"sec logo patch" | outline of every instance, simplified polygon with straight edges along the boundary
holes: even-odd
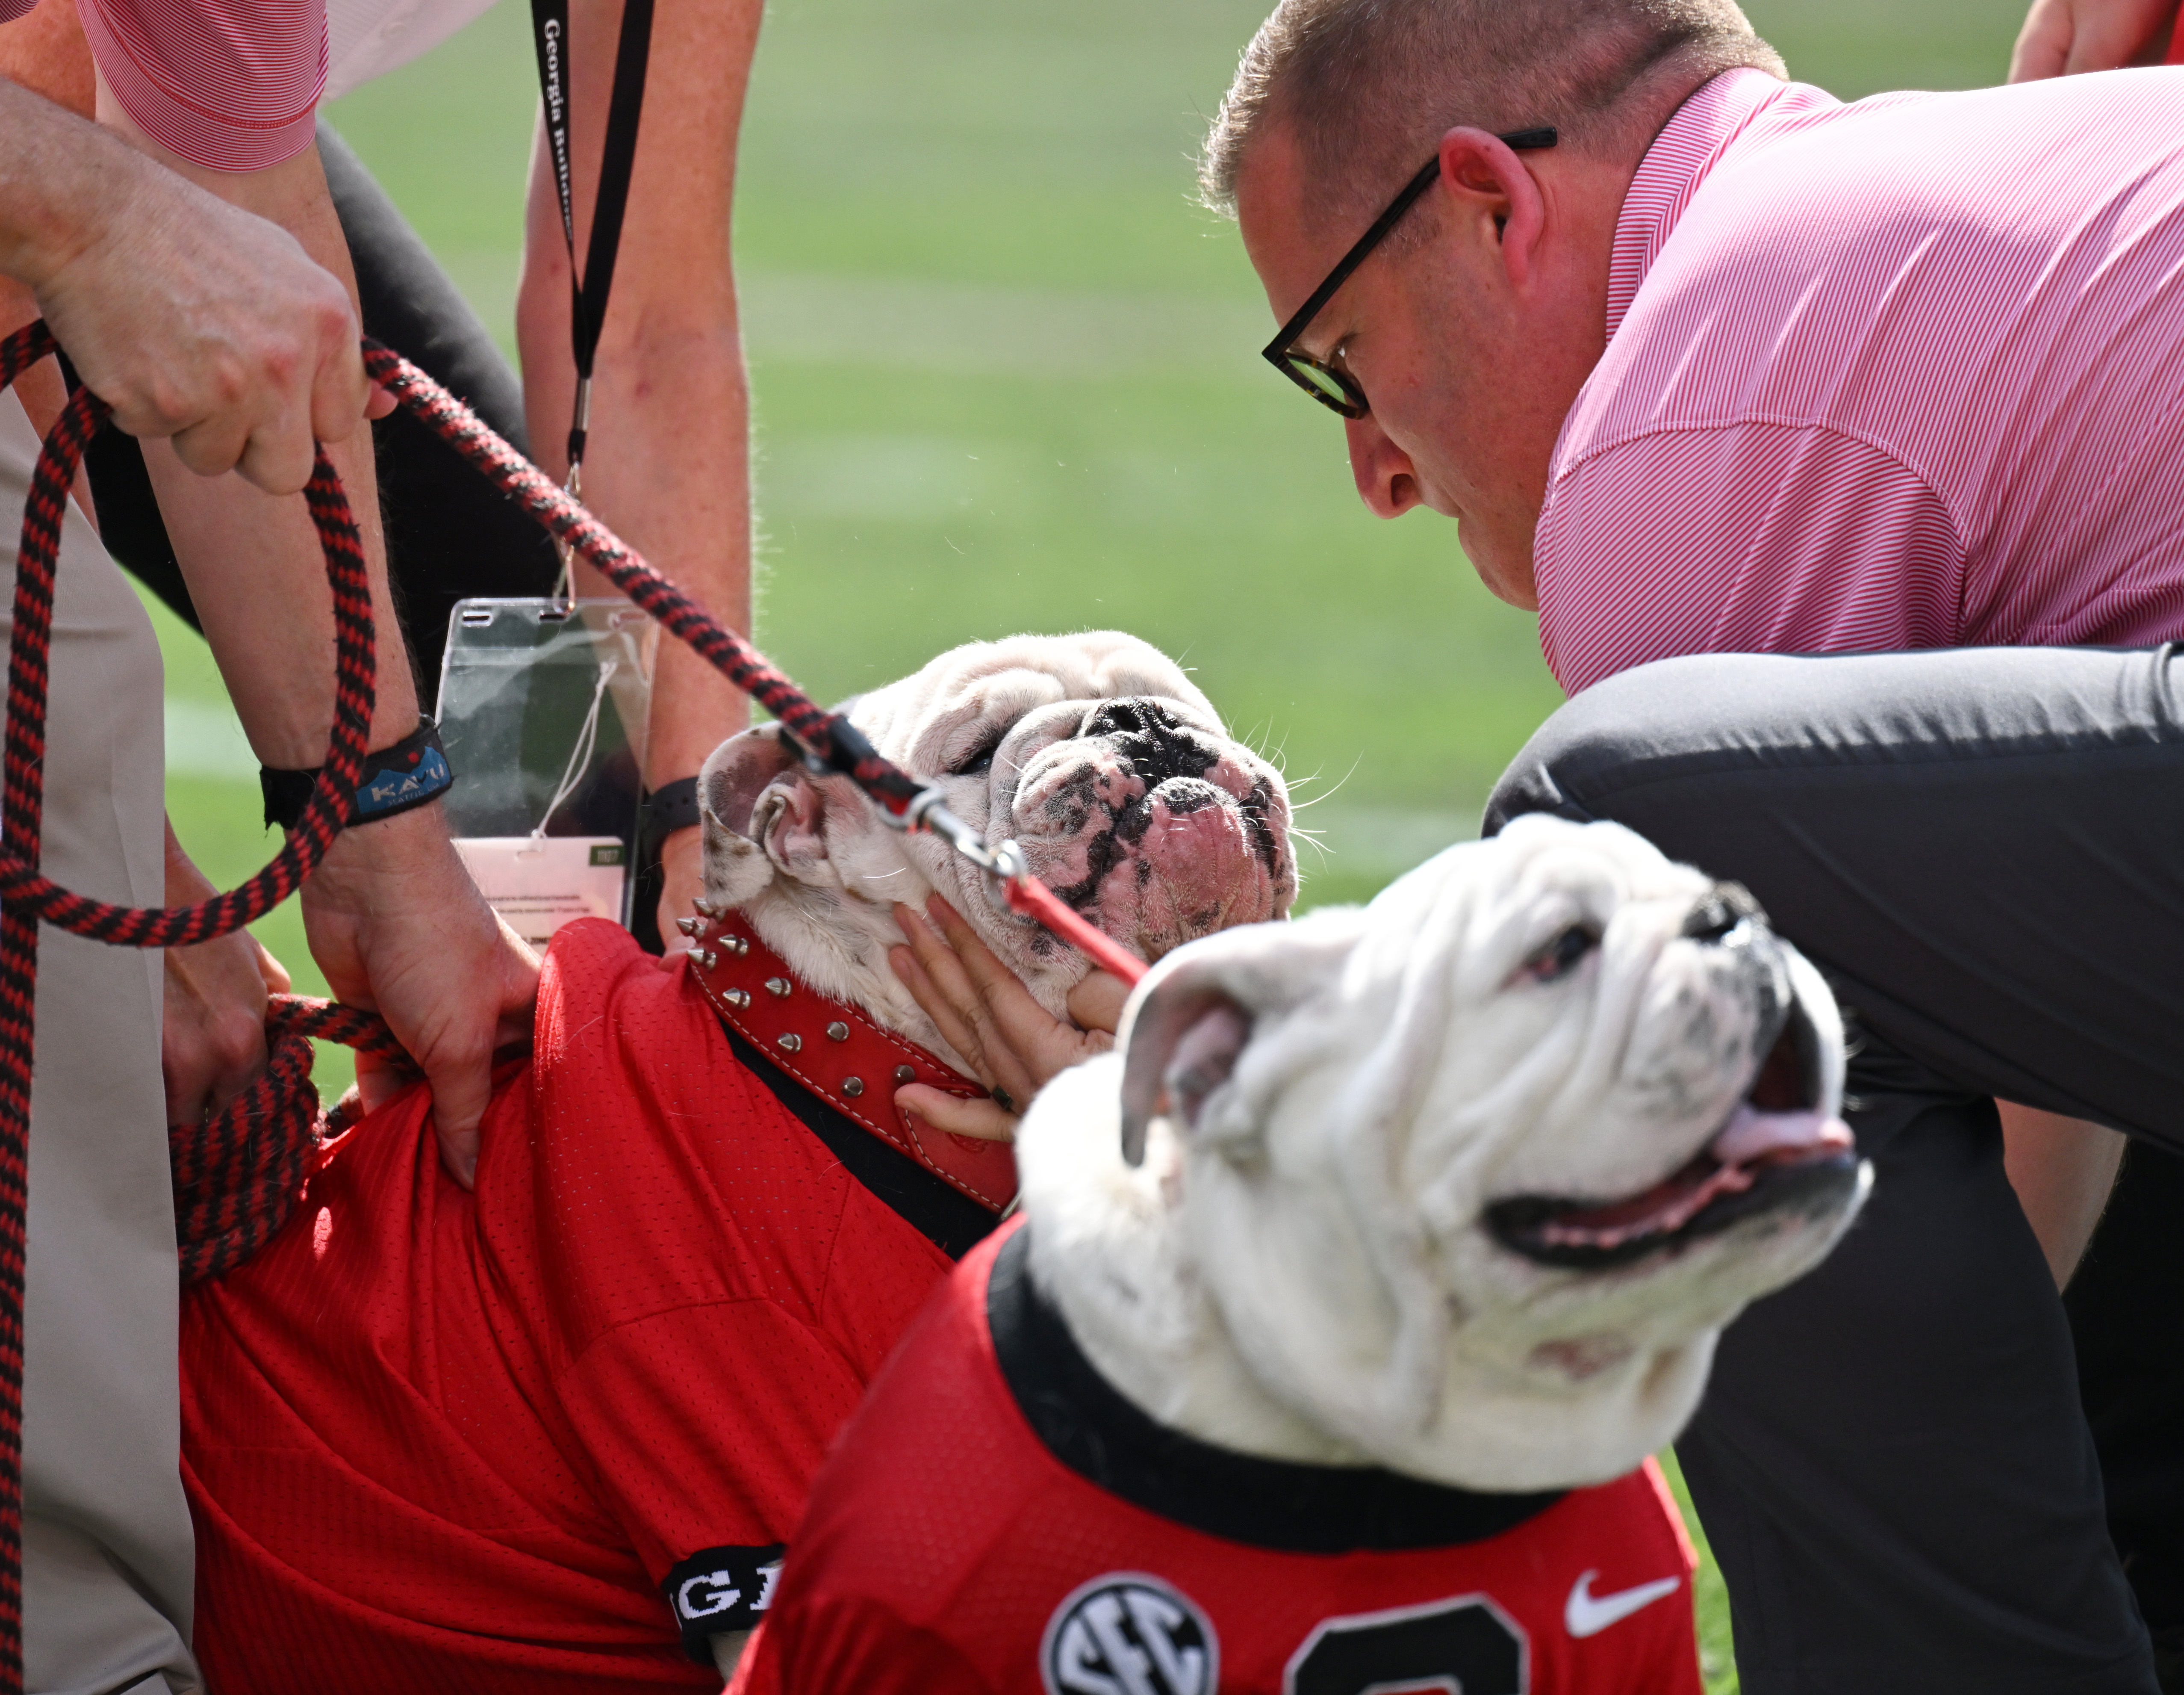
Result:
[[[1040,1667],[1047,1695],[1213,1695],[1218,1677],[1218,1637],[1201,1608],[1172,1585],[1156,1575],[1115,1571],[1083,1584],[1063,1600],[1049,1620],[1040,1646]]]

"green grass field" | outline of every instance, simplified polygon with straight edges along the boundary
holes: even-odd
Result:
[[[1191,205],[1190,153],[1265,1],[777,0],[766,21],[745,126],[736,243],[755,398],[765,576],[759,634],[772,653],[820,694],[841,694],[905,672],[953,642],[1022,629],[1126,627],[1181,655],[1234,723],[1283,756],[1320,849],[1304,850],[1307,902],[1359,898],[1435,848],[1473,833],[1479,802],[1504,761],[1560,696],[1538,656],[1532,622],[1488,597],[1457,549],[1453,526],[1428,513],[1377,524],[1356,503],[1334,421],[1292,392],[1255,356],[1271,326],[1233,228]],[[330,114],[497,331],[509,342],[534,86],[523,9],[505,3],[430,57],[332,107]],[[2000,80],[2022,6],[2015,1],[1752,0],[1749,12],[1801,76],[1850,98],[1884,88],[1966,86]],[[214,875],[231,883],[265,856],[254,782],[202,645],[165,622],[176,827]],[[1726,1615],[1710,1571],[1700,1595],[1709,1677],[1732,1690]],[[291,907],[259,928],[306,987],[314,983]]]

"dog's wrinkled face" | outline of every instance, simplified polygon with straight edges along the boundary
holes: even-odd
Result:
[[[1056,1114],[1082,1111],[1120,1065],[1123,1140],[1145,1160],[1128,1179],[1143,1205],[1177,1206],[1193,1265],[1255,1380],[1362,1458],[1454,1484],[1507,1490],[1568,1486],[1618,1476],[1675,1435],[1696,1405],[1716,1334],[1747,1302],[1813,1267],[1845,1229],[1870,1180],[1841,1122],[1842,1027],[1826,986],[1734,885],[1717,885],[1618,827],[1521,818],[1496,839],[1452,849],[1391,886],[1369,907],[1220,935],[1184,951],[1141,986],[1123,1031],[1128,1056],[1052,1101]],[[1021,1141],[1028,1205],[1079,1153],[1059,1161],[1047,1092]]]
[[[1025,849],[1032,870],[1101,929],[1150,961],[1221,927],[1283,917],[1296,889],[1286,789],[1278,772],[1228,734],[1210,704],[1173,662],[1145,643],[1114,632],[971,644],[943,655],[914,676],[859,698],[848,714],[885,756],[941,788],[951,810],[994,843],[1012,836]],[[1060,1012],[1068,990],[1089,968],[1081,956],[1006,907],[993,884],[936,838],[894,832],[844,778],[814,778],[793,761],[770,725],[733,739],[715,753],[701,778],[709,896],[749,910],[771,942],[826,991],[855,997],[863,976],[835,965],[897,940],[888,906],[941,891],[1051,1011]],[[889,978],[870,992],[900,994]]]

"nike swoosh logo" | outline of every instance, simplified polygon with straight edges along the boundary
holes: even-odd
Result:
[[[1682,1579],[1673,1575],[1606,1595],[1595,1596],[1591,1591],[1591,1581],[1599,1575],[1596,1570],[1585,1571],[1574,1586],[1566,1603],[1564,1622],[1568,1634],[1574,1638],[1586,1638],[1614,1625],[1680,1589]]]

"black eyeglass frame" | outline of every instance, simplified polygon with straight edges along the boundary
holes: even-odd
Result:
[[[1440,164],[1439,152],[1405,187],[1262,352],[1264,358],[1312,398],[1347,419],[1366,416],[1370,404],[1354,379],[1332,365],[1292,346],[1326,304],[1439,176]],[[1559,132],[1552,126],[1541,126],[1498,136],[1497,139],[1513,151],[1540,150],[1556,146]],[[1320,373],[1344,397],[1339,399],[1298,367],[1303,366]]]

